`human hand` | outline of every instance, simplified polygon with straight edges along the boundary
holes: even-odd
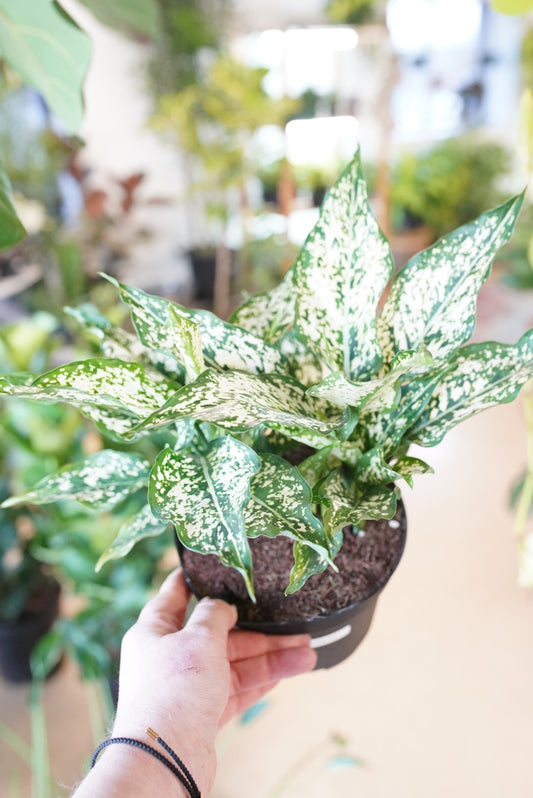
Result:
[[[236,608],[220,600],[202,599],[184,627],[184,618],[190,595],[181,570],[170,573],[155,597],[143,609],[137,622],[124,637],[121,653],[118,708],[112,736],[134,736],[144,740],[147,726],[152,727],[181,757],[193,775],[203,793],[207,794],[213,782],[216,768],[214,744],[218,728],[229,719],[252,705],[281,679],[311,670],[316,663],[316,654],[309,648],[310,636],[270,636],[231,628],[237,621]]]

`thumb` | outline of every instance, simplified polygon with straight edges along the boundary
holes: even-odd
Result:
[[[139,615],[138,625],[149,629],[159,636],[173,633],[183,628],[190,592],[185,581],[182,570],[178,568],[169,574],[162,584],[158,593],[148,602]]]
[[[236,607],[227,603],[223,600],[217,599],[204,598],[197,605],[191,615],[187,623],[187,628],[191,629],[195,628],[199,630],[203,629],[207,631],[216,639],[220,642],[226,645],[228,634],[237,621],[238,615]]]

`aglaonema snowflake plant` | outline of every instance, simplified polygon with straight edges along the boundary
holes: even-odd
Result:
[[[248,299],[226,323],[205,310],[193,310],[112,280],[130,311],[136,335],[117,327],[90,305],[67,310],[86,332],[100,341],[102,356],[71,363],[37,377],[0,378],[1,393],[46,402],[66,402],[76,406],[110,438],[122,443],[121,450],[103,450],[44,479],[26,494],[10,498],[4,505],[72,498],[98,509],[109,509],[136,491],[144,491],[146,505],[125,523],[99,563],[126,554],[138,540],[174,527],[185,548],[214,555],[240,572],[253,599],[253,572],[249,537],[285,535],[294,540],[294,563],[286,593],[296,592],[309,576],[331,567],[342,544],[343,527],[394,516],[399,490],[394,483],[431,470],[424,461],[408,455],[409,445],[434,446],[459,422],[489,407],[514,399],[523,383],[533,374],[533,329],[512,346],[494,342],[465,345],[474,328],[477,295],[497,251],[511,235],[524,196],[520,195],[446,236],[416,256],[395,276],[390,248],[370,209],[358,152],[324,201],[319,219],[296,261],[276,288]],[[135,441],[156,431],[165,444],[152,464],[135,451]],[[283,456],[301,443],[313,451],[296,467]],[[387,286],[388,290],[379,315],[378,306]]]

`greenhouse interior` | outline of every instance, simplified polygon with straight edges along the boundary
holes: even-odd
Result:
[[[533,404],[533,0],[0,0],[0,798],[139,795],[217,798],[450,798],[530,798],[533,724]]]

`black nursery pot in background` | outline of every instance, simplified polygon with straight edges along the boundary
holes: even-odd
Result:
[[[15,683],[31,681],[32,677],[30,665],[30,658],[33,648],[42,637],[49,632],[58,614],[59,608],[60,584],[54,579],[49,582],[33,603],[32,607],[25,610],[18,620],[0,623],[0,671],[5,680]]]
[[[209,589],[198,588],[198,581],[190,572],[194,567],[194,561],[205,556],[187,551],[175,535],[175,539],[186,580],[194,595],[200,598],[205,595],[226,600],[236,604],[239,610],[239,618],[237,626],[242,629],[275,635],[310,634],[312,639],[311,646],[316,650],[318,659],[316,669],[330,668],[338,664],[351,655],[363,640],[371,624],[378,598],[398,565],[404,550],[407,530],[406,514],[403,503],[399,502],[396,518],[400,525],[401,536],[396,554],[391,566],[381,582],[366,596],[343,607],[314,617],[275,621],[261,620],[248,620],[239,605],[240,601],[227,592],[213,595]],[[312,579],[328,578],[324,574]],[[229,570],[226,566],[220,565],[221,569]]]

